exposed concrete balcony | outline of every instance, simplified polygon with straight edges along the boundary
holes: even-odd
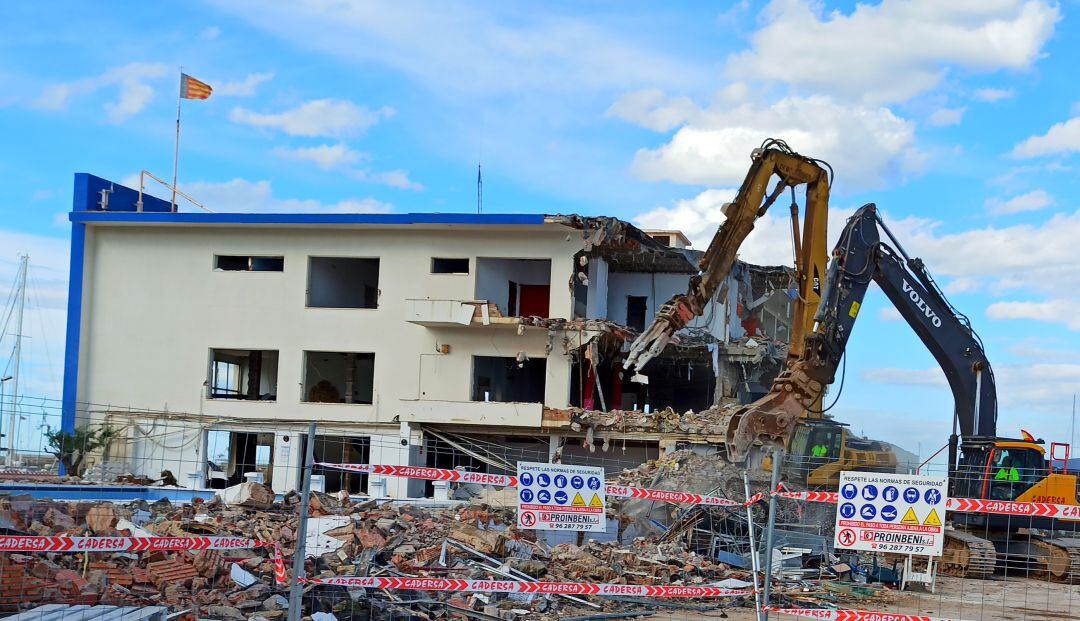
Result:
[[[539,428],[542,420],[543,404],[522,402],[489,402],[426,400],[409,400],[401,399],[399,403],[399,414],[401,422],[444,423],[507,426]]]
[[[481,300],[406,299],[406,321],[426,327],[450,327],[473,326],[518,327],[532,328],[537,327],[519,317],[505,317],[494,303]]]

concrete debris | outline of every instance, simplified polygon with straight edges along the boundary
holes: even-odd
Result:
[[[664,585],[746,585],[754,581],[743,562],[750,551],[733,545],[718,548],[716,541],[746,541],[744,509],[705,508],[647,503],[663,511],[647,511],[632,502],[612,500],[609,511],[618,529],[595,538],[517,530],[512,502],[497,507],[477,500],[438,506],[355,500],[345,496],[313,493],[319,515],[309,518],[307,532],[301,532],[298,518],[299,496],[291,492],[278,501],[267,486],[243,483],[209,502],[101,504],[36,500],[26,496],[0,496],[0,519],[9,534],[76,535],[243,536],[278,544],[291,576],[298,535],[307,537],[306,575],[317,577],[350,576],[396,576]],[[21,602],[25,608],[42,602],[124,605],[165,605],[173,612],[188,611],[197,618],[285,620],[288,590],[274,582],[272,552],[267,548],[228,551],[68,554],[6,554],[0,557],[0,603]],[[538,621],[585,615],[648,613],[676,604],[668,600],[455,592],[410,592],[310,586],[304,596],[305,614],[329,614],[339,620],[419,618],[492,618]],[[741,498],[741,476],[713,454],[680,451],[619,475],[621,484],[715,494],[718,480],[729,487],[718,494]],[[838,561],[824,551],[792,560],[826,572]],[[753,605],[752,596],[702,603],[708,609]],[[844,594],[818,587],[832,601]],[[755,477],[755,484],[760,490],[765,478]],[[137,514],[144,526],[133,524]]]
[[[266,485],[248,481],[222,490],[216,495],[227,505],[232,505],[256,508],[268,508],[273,505],[275,498],[273,490]]]

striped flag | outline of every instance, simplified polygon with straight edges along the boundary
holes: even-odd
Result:
[[[212,87],[206,83],[181,72],[180,93],[181,99],[196,99],[201,100],[208,99],[212,92]]]

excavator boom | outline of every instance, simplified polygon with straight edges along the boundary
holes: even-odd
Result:
[[[826,277],[819,306],[814,316],[815,326],[805,337],[801,354],[774,382],[769,394],[728,414],[727,457],[733,461],[743,461],[754,444],[787,445],[794,431],[799,410],[810,406],[834,380],[869,284],[875,281],[939,363],[953,392],[957,425],[964,436],[993,436],[996,432],[997,403],[994,376],[981,343],[967,319],[947,302],[919,259],[910,259],[879,218],[875,206],[868,204],[859,209],[849,220],[838,241]],[[880,239],[882,229],[896,247],[890,246]]]
[[[664,349],[673,334],[701,315],[730,272],[739,248],[754,227],[755,223],[786,190],[806,185],[806,213],[800,237],[797,205],[792,201],[792,214],[799,295],[795,302],[789,359],[799,358],[805,332],[812,327],[812,310],[818,303],[819,283],[827,262],[826,233],[830,177],[820,161],[794,153],[782,140],[768,140],[751,154],[752,164],[733,202],[724,205],[725,220],[713,238],[699,265],[699,273],[691,279],[686,293],[675,296],[663,305],[652,322],[635,340],[623,365],[628,372],[641,369]],[[774,175],[778,180],[771,191],[767,187]]]

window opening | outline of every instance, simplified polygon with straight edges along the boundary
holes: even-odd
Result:
[[[469,274],[470,262],[468,258],[432,258],[432,267],[431,272],[435,274]]]
[[[305,352],[305,367],[303,401],[317,403],[373,404],[374,369],[375,353],[335,352],[316,352]]]
[[[283,272],[284,258],[280,256],[255,256],[233,255],[215,255],[215,269],[221,271],[243,271],[266,272]]]
[[[378,307],[379,259],[375,258],[310,257],[308,288],[308,307],[321,308],[360,308],[373,309]]]

